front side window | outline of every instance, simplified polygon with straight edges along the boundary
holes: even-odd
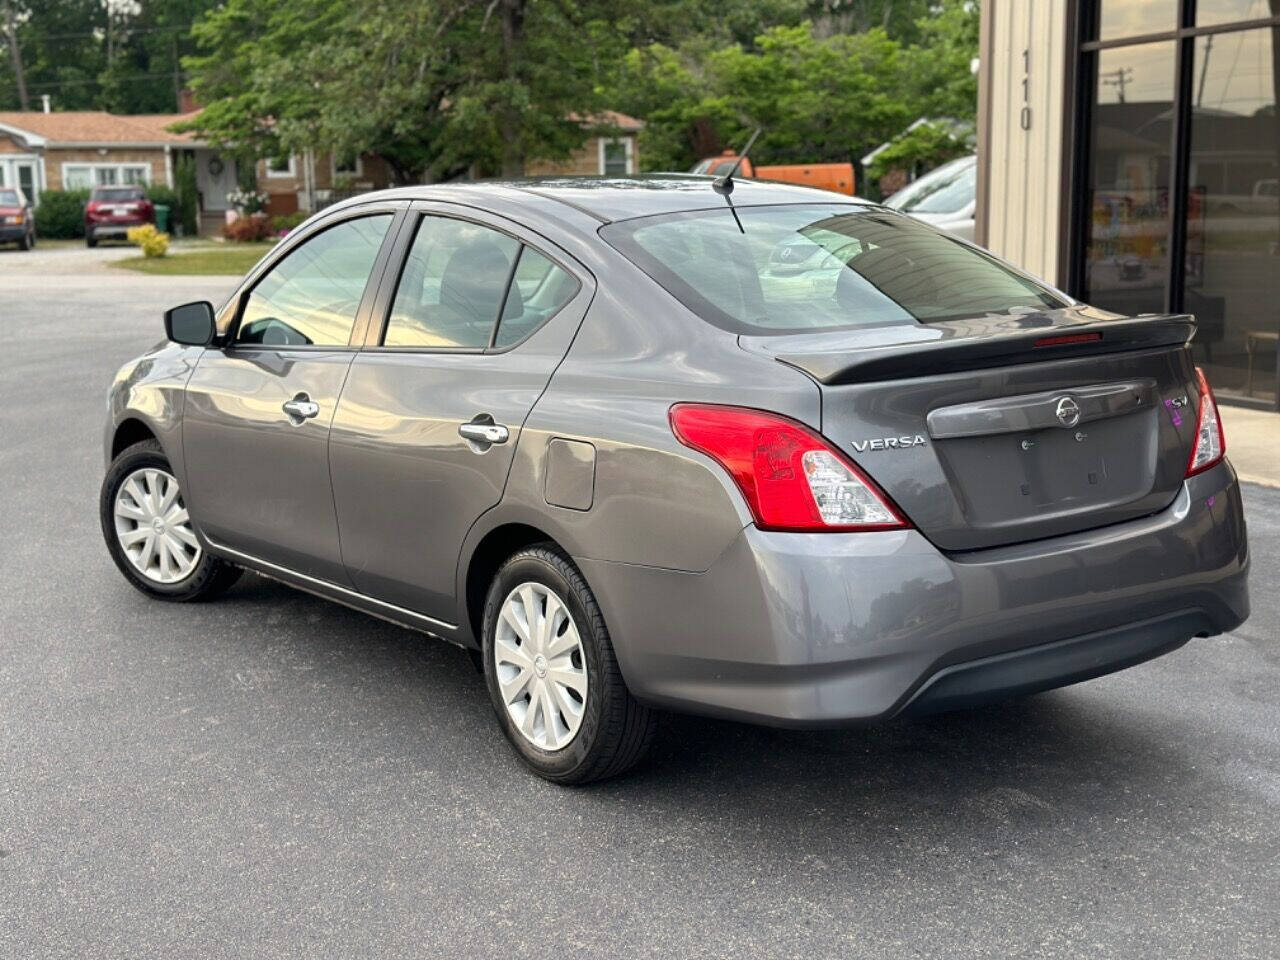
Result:
[[[514,238],[474,223],[435,216],[423,217],[401,273],[383,343],[388,346],[446,349],[488,348],[521,243]]]
[[[286,255],[258,282],[246,300],[236,342],[277,346],[347,346],[376,257],[393,217],[388,213],[348,220],[315,235]]]
[[[843,205],[786,205],[737,208],[737,220],[728,207],[615,222],[601,229],[601,235],[700,317],[733,332],[754,335],[812,332],[877,324],[927,323],[1020,310],[1044,310],[1067,306],[1054,292],[1002,265],[997,259],[894,212]]]

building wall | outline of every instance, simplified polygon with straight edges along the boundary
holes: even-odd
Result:
[[[104,155],[95,148],[45,148],[44,153],[45,172],[48,189],[63,190],[62,167],[63,163],[78,164],[127,164],[148,165],[150,172],[149,183],[164,185],[167,181],[165,155],[162,148],[139,149],[108,149]]]
[[[600,156],[600,137],[592,137],[579,149],[574,151],[567,160],[557,161],[536,161],[526,165],[526,175],[531,176],[582,175],[595,176],[602,174]],[[639,159],[635,134],[623,134],[616,138],[607,138],[631,141],[632,170],[639,172]]]
[[[1066,229],[1063,191],[1068,180],[1068,161],[1063,149],[1069,83],[1067,51],[1072,0],[993,0],[983,3],[979,85],[979,180],[977,241],[991,251],[1054,285],[1065,284],[1063,249]]]
[[[31,152],[30,148],[22,146],[15,142],[11,136],[0,133],[0,154],[26,154]]]

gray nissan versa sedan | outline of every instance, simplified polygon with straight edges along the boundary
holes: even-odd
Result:
[[[247,568],[473,650],[504,733],[534,772],[568,784],[619,774],[645,753],[659,707],[788,726],[830,725],[968,705],[1094,678],[1236,627],[1248,616],[1246,523],[1212,393],[1191,359],[1189,316],[1118,316],[1075,302],[967,244],[883,207],[796,187],[745,181],[728,197],[705,176],[411,187],[361,196],[318,213],[262,260],[220,310],[199,302],[168,311],[165,342],[121,369],[111,390],[100,515],[108,548],[126,579],[151,597],[183,601],[213,598]]]

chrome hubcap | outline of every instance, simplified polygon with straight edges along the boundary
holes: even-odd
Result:
[[[583,718],[588,687],[584,653],[579,632],[566,605],[548,586],[528,581],[512,590],[502,604],[495,633],[494,656],[498,686],[509,717],[525,739],[542,749],[554,751],[567,746],[578,732]]]
[[[131,564],[147,579],[161,584],[171,584],[181,581],[191,574],[201,558],[202,550],[191,526],[176,478],[164,470],[148,467],[132,472],[119,487],[114,508],[115,529],[119,544]]]

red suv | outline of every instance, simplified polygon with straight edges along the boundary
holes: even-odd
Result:
[[[124,238],[129,228],[155,222],[155,209],[153,203],[146,197],[143,186],[110,186],[98,187],[93,190],[85,210],[85,234],[87,247],[95,247],[100,239],[115,237]]]

